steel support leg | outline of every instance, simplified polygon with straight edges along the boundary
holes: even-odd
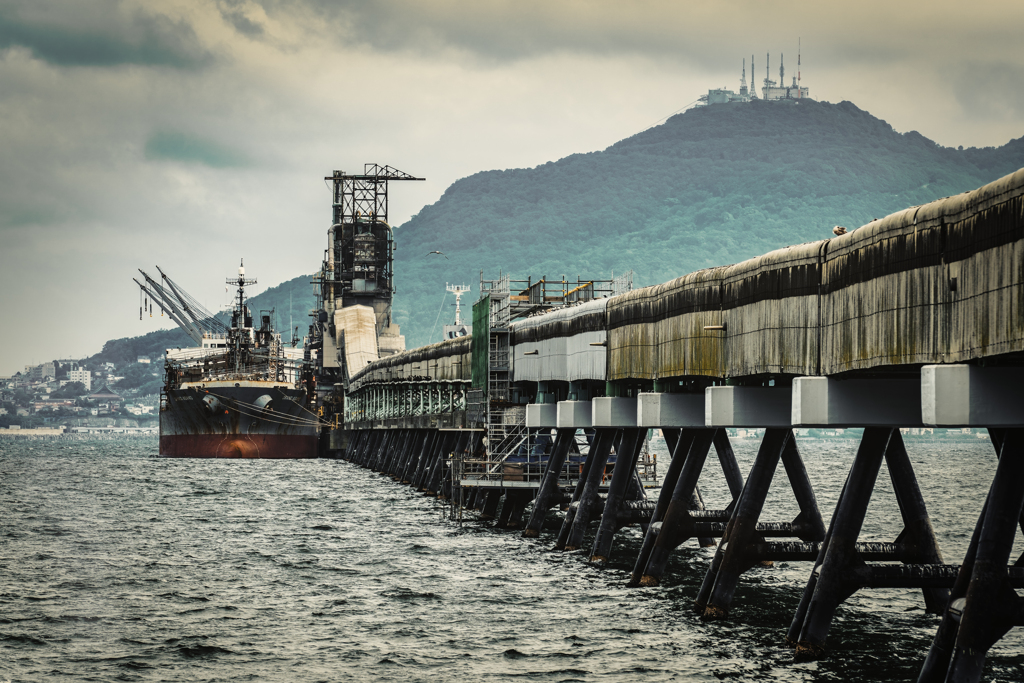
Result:
[[[985,658],[990,647],[1020,621],[1022,610],[1021,600],[1010,586],[1007,577],[1007,566],[1024,504],[1024,429],[1008,429],[1005,434],[998,465],[989,495],[955,643],[946,680],[952,683],[974,683],[981,680]]]
[[[411,464],[411,471],[407,477],[410,483],[415,489],[420,490],[422,486],[422,482],[429,467],[432,458],[439,445],[442,433],[436,429],[431,431],[417,460]]]
[[[944,563],[918,482],[900,432],[897,428],[889,439],[885,457],[891,480],[904,525],[904,529],[897,541],[911,549],[915,558],[914,563],[939,565]],[[927,613],[941,614],[949,602],[949,590],[942,588],[922,588]]]
[[[918,683],[941,683],[945,681],[956,642],[963,608],[957,602],[965,597],[969,586],[977,553],[978,545],[988,506],[988,496],[982,509],[956,580],[950,592],[950,599],[919,675]],[[957,604],[957,609],[953,609],[953,604]]]
[[[617,430],[611,429],[598,429],[588,453],[581,475],[568,510],[564,518],[555,547],[559,550],[575,550],[581,540],[587,522],[584,522],[579,532],[579,538],[573,542],[576,535],[576,522],[581,510],[586,511],[585,516],[589,522],[589,512],[588,507],[592,505],[597,493]]]
[[[713,429],[685,430],[679,441],[673,463],[678,459],[682,460],[678,476],[670,494],[663,518],[658,525],[652,523],[647,535],[654,535],[646,566],[641,568],[638,561],[633,574],[640,573],[639,586],[657,586],[663,575],[673,550],[693,534],[692,518],[689,512],[691,500],[717,430]],[[688,443],[689,447],[684,454],[682,450]]]
[[[644,441],[645,429],[627,428],[622,430],[616,464],[614,468],[598,530],[593,545],[590,562],[599,565],[606,564],[611,548],[614,535],[618,529],[618,514],[628,486],[634,480],[636,466]]]
[[[698,608],[704,607],[703,614],[705,619],[721,618],[727,615],[740,574],[750,566],[749,545],[755,541],[756,526],[776,469],[789,440],[793,438],[791,429],[783,428],[767,428],[753,465],[722,540],[702,585],[697,601]]]
[[[561,476],[565,461],[575,437],[575,428],[563,428],[557,430],[556,438],[536,497],[534,500],[532,513],[523,533],[523,537],[532,538],[537,537],[542,529],[545,518],[549,509],[554,506],[561,496],[558,483]]]
[[[889,428],[869,427],[865,430],[842,496],[832,520],[828,543],[822,563],[813,569],[818,575],[806,612],[795,653],[796,660],[817,659],[823,654],[826,637],[837,606],[853,592],[843,578],[844,571],[859,560],[855,547],[885,451],[893,430]]]
[[[826,531],[817,503],[815,495],[807,474],[805,466],[800,457],[795,438],[791,434],[782,453],[781,458],[800,510],[799,514],[792,524],[795,535],[803,541],[816,543],[823,541]]]
[[[490,489],[483,490],[484,499],[480,515],[481,519],[494,519],[498,511],[501,495],[501,490],[496,488]]]

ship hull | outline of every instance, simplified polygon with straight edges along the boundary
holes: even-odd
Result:
[[[303,407],[306,395],[303,391],[264,382],[223,383],[211,382],[202,386],[167,390],[161,407],[159,453],[162,457],[196,458],[285,459],[317,458],[319,430],[316,417]]]

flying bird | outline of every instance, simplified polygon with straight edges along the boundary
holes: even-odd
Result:
[[[442,252],[437,250],[429,252],[426,255],[437,254],[444,256],[446,260],[449,260],[447,256]]]
[[[839,236],[847,233],[847,228],[840,226],[835,226],[832,231],[835,235]]]

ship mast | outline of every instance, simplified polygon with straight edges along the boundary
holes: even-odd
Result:
[[[247,328],[251,327],[251,315],[245,305],[245,297],[244,290],[246,285],[256,284],[256,279],[245,278],[244,259],[240,259],[237,278],[226,278],[226,285],[237,285],[237,304],[232,316],[232,323],[229,333],[229,345],[233,352],[235,369],[236,374],[240,374],[243,343],[243,335],[248,337]],[[244,345],[248,345],[247,341]]]

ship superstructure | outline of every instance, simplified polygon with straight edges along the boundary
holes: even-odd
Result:
[[[245,287],[257,281],[246,277],[244,265],[239,266],[237,277],[227,279],[227,284],[238,287],[228,325],[209,312],[160,269],[160,282],[140,270],[145,282],[136,281],[147,297],[190,335],[197,347],[167,350],[165,361],[165,383],[160,402],[160,455],[170,457],[284,458],[316,458],[320,419],[311,409],[313,377],[300,349],[285,346],[272,324],[273,311],[260,311],[258,327],[246,302]]]

